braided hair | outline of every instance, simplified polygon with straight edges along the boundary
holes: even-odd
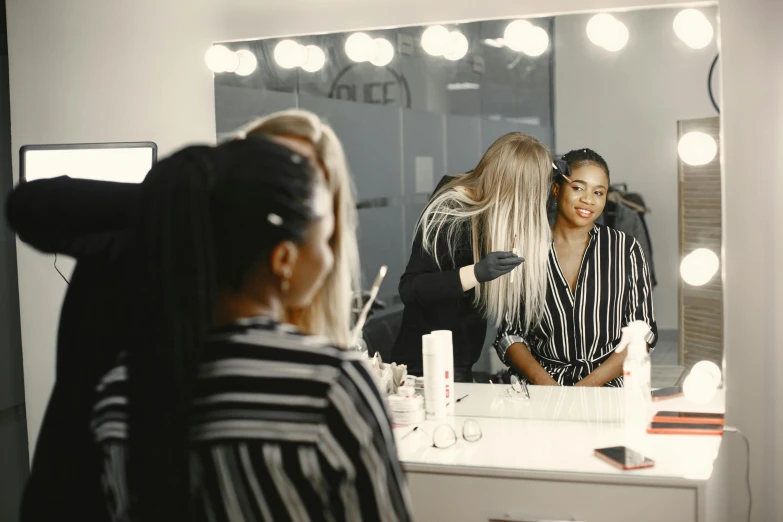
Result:
[[[137,247],[133,278],[135,330],[128,342],[127,359],[129,390],[129,445],[128,476],[134,520],[154,521],[191,520],[191,502],[189,457],[189,413],[196,375],[208,331],[211,326],[218,289],[241,289],[249,272],[282,240],[300,241],[313,218],[312,199],[317,178],[307,162],[287,149],[257,137],[212,147],[196,146],[186,148],[155,165],[142,184],[138,215],[133,232]]]
[[[571,170],[592,164],[599,167],[605,171],[608,178],[610,174],[608,165],[604,158],[591,149],[585,148],[572,150],[563,155],[561,159],[555,161],[556,168],[553,174],[555,174],[553,181],[561,185],[564,181],[560,173],[570,177]]]

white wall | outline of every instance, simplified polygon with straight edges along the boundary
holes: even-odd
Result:
[[[718,115],[710,103],[706,85],[710,66],[717,52],[717,37],[704,49],[692,50],[677,38],[672,29],[672,22],[679,9],[659,9],[620,13],[616,15],[629,29],[630,37],[627,46],[617,53],[611,53],[591,43],[584,29],[591,15],[578,15],[555,18],[555,80],[556,145],[558,154],[582,147],[593,148],[607,160],[612,174],[612,183],[627,182],[630,190],[642,194],[652,212],[646,216],[653,246],[655,268],[658,285],[654,292],[656,318],[660,329],[678,329],[678,268],[680,262],[678,232],[677,120]],[[701,9],[716,28],[717,7]]]
[[[754,522],[783,521],[783,377],[783,227],[783,53],[780,23],[783,18],[783,2],[759,0],[723,0],[721,6],[722,110],[724,186],[724,281],[726,322],[725,328],[727,387],[727,421],[743,430],[750,437],[752,484],[754,495]],[[733,493],[728,520],[745,520],[745,448],[737,437],[726,439],[732,476],[728,489]]]
[[[523,3],[494,0],[383,1],[379,0],[168,0],[125,2],[110,0],[7,0],[13,147],[16,151],[22,144],[118,140],[155,140],[163,155],[188,142],[214,138],[213,84],[201,58],[210,41],[407,24],[647,5],[645,0],[533,0]],[[783,18],[783,3],[764,0],[721,0],[724,118],[723,143],[726,211],[725,270],[729,421],[751,434],[756,522],[782,520],[783,498],[776,495],[783,485],[783,388],[774,378],[783,368],[783,281],[778,267],[783,266],[783,237],[776,225],[782,216],[773,204],[783,199],[783,60],[783,43],[774,24]],[[51,386],[50,373],[59,306],[63,292],[50,265],[25,248],[18,251],[23,344],[31,446],[35,441],[42,412]],[[732,453],[732,520],[740,520],[745,494],[740,481],[744,470],[740,445],[727,441]]]

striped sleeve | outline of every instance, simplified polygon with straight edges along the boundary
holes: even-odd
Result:
[[[493,345],[499,358],[505,365],[511,367],[510,362],[507,361],[506,356],[507,351],[510,346],[516,343],[523,343],[527,346],[527,341],[522,332],[520,326],[512,326],[506,317],[502,323],[495,340]]]
[[[374,380],[362,362],[357,360],[343,361],[341,374],[328,393],[329,407],[327,414],[327,425],[322,449],[330,461],[352,463],[351,470],[343,470],[338,498],[346,520],[411,521],[410,503],[405,477],[397,456],[396,448],[386,407]]]
[[[650,270],[639,242],[634,239],[631,249],[629,263],[629,274],[631,286],[630,293],[625,312],[625,325],[629,324],[634,321],[643,321],[649,325],[652,333],[649,344],[652,349],[655,345],[658,337],[657,326],[654,315],[654,311]]]
[[[315,520],[360,522],[366,520],[405,522],[411,520],[410,504],[404,474],[399,462],[387,412],[374,380],[359,360],[342,360],[338,375],[329,388],[316,431],[311,431],[312,424],[290,424],[283,433],[267,438],[225,442],[216,441],[196,446],[194,464],[202,483],[203,507],[208,519],[215,522],[275,520]]]

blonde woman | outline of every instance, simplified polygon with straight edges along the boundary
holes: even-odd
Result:
[[[302,310],[290,310],[287,319],[308,333],[322,335],[335,345],[342,347],[348,347],[352,318],[351,313],[353,296],[360,296],[360,275],[358,247],[356,239],[357,215],[352,183],[341,143],[332,129],[315,114],[301,110],[287,110],[272,114],[251,123],[239,131],[242,136],[266,136],[298,152],[322,170],[332,195],[335,212],[335,230],[330,242],[335,258],[334,268],[309,308]]]
[[[521,328],[526,330],[537,323],[546,293],[546,266],[551,233],[547,222],[546,205],[552,175],[552,158],[546,147],[534,137],[521,133],[510,133],[493,142],[473,172],[453,177],[447,176],[440,183],[416,227],[410,260],[398,286],[405,307],[401,329],[393,349],[392,361],[408,365],[409,374],[422,375],[421,336],[435,330],[453,331],[455,376],[456,382],[472,382],[472,367],[481,355],[488,322],[499,327],[505,319],[518,326],[520,305],[526,312]]]

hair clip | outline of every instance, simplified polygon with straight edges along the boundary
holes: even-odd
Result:
[[[559,170],[556,164],[553,161],[552,165],[555,170]]]
[[[238,130],[235,135],[235,139],[242,140],[243,140],[247,138],[247,135],[245,131],[241,130]]]
[[[284,223],[283,222],[282,218],[278,215],[273,213],[269,213],[267,217],[267,221],[274,226],[280,226]]]

